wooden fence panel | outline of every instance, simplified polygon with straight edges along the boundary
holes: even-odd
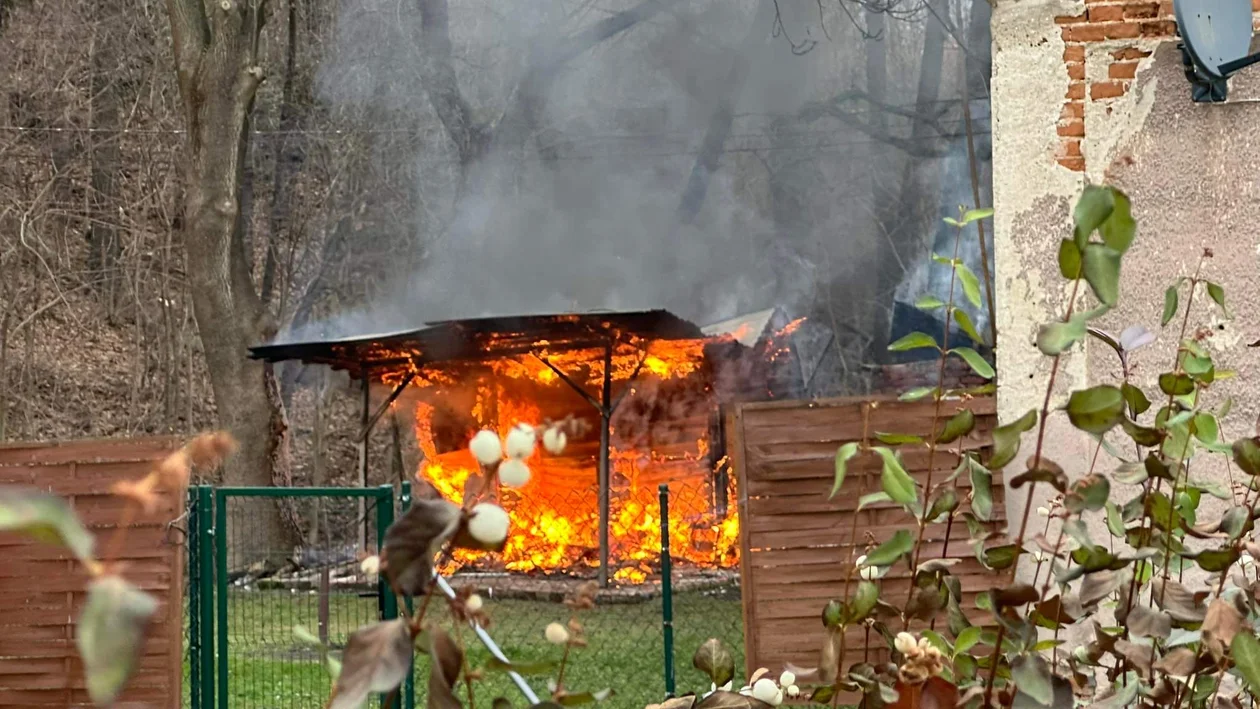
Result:
[[[847,398],[815,401],[760,402],[735,405],[726,411],[727,447],[737,474],[741,525],[741,566],[748,673],[765,666],[777,672],[785,663],[815,667],[825,637],[820,615],[828,600],[841,597],[847,569],[868,544],[885,541],[900,529],[915,529],[904,512],[892,504],[876,505],[855,513],[860,495],[880,490],[881,458],[867,452],[850,461],[844,489],[832,501],[827,499],[834,477],[834,457],[841,444],[865,439],[877,446],[876,432],[929,436],[935,402],[901,402],[894,399]],[[975,431],[930,458],[925,445],[898,446],[905,468],[923,488],[932,469],[933,481],[942,481],[961,461],[956,451],[977,451],[984,460],[990,454],[992,429],[996,426],[995,400],[986,396],[965,403],[977,416]],[[992,586],[995,577],[973,558],[966,526],[960,522],[948,529],[944,523],[927,528],[923,558],[959,558],[952,572],[961,579],[965,609],[979,621],[984,614],[974,610],[974,596]],[[868,642],[865,631],[854,629],[846,640],[846,665],[862,660],[881,661],[888,658],[883,640],[875,637]],[[903,563],[881,581],[884,599],[900,607],[909,589],[910,572]],[[995,530],[1005,528],[1004,487],[999,473],[993,482]],[[969,476],[957,478],[963,510],[970,485]],[[944,402],[942,418],[957,412],[959,402]]]
[[[0,537],[0,646],[0,707],[91,707],[75,640],[75,624],[86,599],[87,574],[77,562],[60,548],[9,532]],[[123,563],[125,577],[160,600],[139,665],[117,707],[179,707],[181,702],[184,547],[178,532],[167,526],[184,512],[182,495],[165,495],[151,514],[137,510],[123,542],[112,560]],[[98,554],[106,554],[120,519],[122,502],[108,493],[115,481],[140,478],[181,443],[171,438],[136,439],[0,446],[0,485],[26,486],[54,492],[67,500],[97,539]]]

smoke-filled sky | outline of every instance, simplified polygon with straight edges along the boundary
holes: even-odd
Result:
[[[863,84],[862,39],[840,9],[807,0],[780,0],[782,28],[775,27],[773,0],[662,0],[669,9],[580,55],[555,77],[546,90],[540,134],[523,145],[500,145],[461,180],[458,160],[426,94],[419,12],[394,0],[347,0],[339,20],[335,46],[321,68],[318,98],[333,106],[380,105],[416,116],[427,139],[415,157],[418,177],[415,253],[399,254],[398,264],[413,263],[380,289],[370,306],[281,337],[294,341],[412,329],[427,321],[495,315],[664,307],[701,324],[778,305],[800,313],[815,304],[821,279],[858,281],[869,276],[870,226],[871,141],[835,123],[793,121],[806,102],[826,99]],[[531,57],[616,12],[635,5],[635,0],[519,0],[450,0],[454,64],[462,91],[479,122],[501,117]],[[675,216],[714,109],[736,83],[729,80],[737,55],[750,66],[735,109],[736,117],[697,219],[684,226]],[[890,74],[911,87],[918,70],[901,58],[916,54],[919,34],[888,34]],[[545,164],[537,146],[555,145],[557,159]],[[818,44],[802,56],[792,50],[810,41]],[[890,163],[889,182],[900,172]]]

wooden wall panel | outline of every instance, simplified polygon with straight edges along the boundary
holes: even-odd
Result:
[[[776,670],[789,662],[802,666],[815,666],[825,636],[819,614],[828,600],[842,596],[847,565],[869,545],[888,540],[898,529],[915,529],[903,511],[890,503],[855,512],[860,495],[880,490],[881,459],[874,452],[863,453],[849,463],[847,479],[841,492],[832,501],[827,499],[834,477],[834,460],[838,447],[855,440],[877,445],[876,432],[929,436],[935,408],[934,401],[901,402],[894,399],[844,399],[734,404],[726,410],[727,445],[738,480],[741,527],[741,566],[748,673],[762,666]],[[924,487],[930,474],[935,484],[952,472],[960,460],[958,453],[974,451],[987,458],[996,421],[995,402],[991,397],[942,402],[942,419],[967,406],[977,415],[976,430],[930,457],[925,445],[897,445],[907,471]],[[948,529],[944,523],[926,529],[923,558],[961,558],[952,570],[962,583],[965,610],[974,609],[974,597],[992,586],[995,577],[973,558],[966,526],[960,522]],[[874,638],[868,651],[866,632],[854,630],[846,643],[847,663],[885,658],[884,641]],[[909,570],[902,564],[882,580],[882,594],[895,605],[901,605],[909,588]],[[999,474],[993,483],[995,530],[1004,528],[1004,487]],[[962,475],[957,482],[965,510],[970,478]]]
[[[0,703],[0,707],[91,707],[75,641],[75,623],[86,599],[87,575],[77,561],[60,548],[11,533],[0,533]],[[160,600],[139,665],[118,706],[179,707],[181,702],[184,540],[167,526],[184,512],[183,495],[165,495],[152,513],[137,513],[114,560],[125,564],[125,577]],[[169,437],[0,446],[0,484],[38,488],[64,496],[98,540],[98,550],[107,550],[123,509],[122,501],[108,493],[115,481],[139,478],[182,443]]]

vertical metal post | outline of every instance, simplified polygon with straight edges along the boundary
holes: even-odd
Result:
[[[601,404],[601,419],[598,480],[599,526],[600,563],[598,580],[601,587],[608,588],[610,577],[609,569],[610,561],[609,538],[610,510],[610,434],[612,407],[611,385],[612,379],[612,341],[605,348],[604,369]]]
[[[201,620],[199,604],[199,583],[200,563],[198,554],[200,542],[199,510],[197,504],[198,487],[190,487],[188,491],[188,528],[186,540],[187,550],[186,563],[187,567],[188,621],[189,638],[188,647],[189,682],[190,709],[203,709],[200,693],[201,671]]]
[[[198,518],[199,533],[194,543],[197,548],[198,564],[198,609],[200,613],[200,641],[199,657],[201,666],[200,675],[200,695],[202,703],[193,709],[210,709],[215,706],[215,665],[216,661],[215,632],[214,557],[213,543],[215,539],[213,500],[213,489],[207,485],[198,485],[196,511]]]
[[[361,429],[363,436],[359,443],[358,478],[357,483],[359,488],[367,488],[368,451],[371,432],[368,428],[371,416],[370,405],[370,380],[368,368],[364,364],[361,368],[362,376],[362,392]],[[366,518],[366,499],[361,496],[358,500],[358,516],[359,522],[358,547],[359,551],[366,551],[367,529],[368,522]]]
[[[403,709],[415,709],[415,687],[414,656],[413,654],[412,669],[407,675],[403,684]],[[408,480],[404,480],[400,487],[400,511],[403,515],[410,509],[412,501],[412,483]],[[405,610],[409,617],[413,611],[412,599],[408,597],[405,601],[406,606]]]
[[[659,497],[661,528],[661,549],[662,603],[662,617],[665,689],[667,698],[672,698],[676,691],[676,671],[674,661],[674,639],[672,597],[672,577],[669,523],[669,510],[668,506],[669,488],[667,484],[660,484],[659,489]]]
[[[374,498],[376,514],[376,550],[379,555],[382,548],[387,531],[394,521],[394,489],[392,485],[382,485],[377,488]],[[378,574],[378,610],[382,620],[398,618],[397,599],[386,581],[384,574]],[[381,695],[380,706],[387,707],[388,695]],[[412,705],[404,696],[402,700],[402,706],[409,709]],[[403,687],[400,692],[405,692],[407,688]],[[408,678],[413,673],[409,671]]]
[[[216,650],[218,657],[218,706],[222,709],[229,709],[228,696],[229,665],[228,660],[228,628],[227,624],[228,608],[228,552],[227,497],[221,489],[214,493],[215,503],[214,508],[215,576],[215,597],[217,609],[217,645]]]

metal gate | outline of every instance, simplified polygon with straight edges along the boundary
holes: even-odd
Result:
[[[360,554],[377,554],[389,525],[393,524],[398,496],[392,486],[369,488],[244,488],[197,486],[190,490],[188,592],[190,706],[194,709],[292,709],[323,705],[331,685],[317,654],[295,637],[294,627],[302,625],[333,648],[343,647],[348,635],[362,625],[398,616],[397,602],[382,577],[365,577],[356,564]],[[278,549],[255,523],[274,516],[274,505],[286,505],[315,529],[298,548]],[[402,694],[401,709],[415,707],[410,678]]]

